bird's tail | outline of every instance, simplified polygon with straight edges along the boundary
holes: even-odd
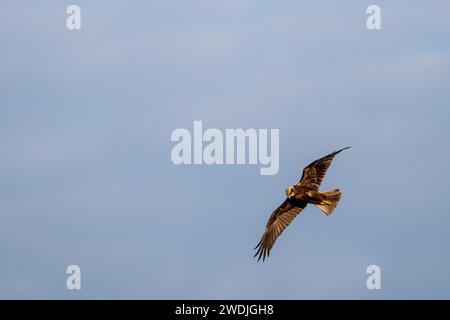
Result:
[[[316,204],[316,205],[324,214],[328,216],[332,214],[332,213],[335,209],[336,208],[341,197],[341,193],[339,189],[335,189],[333,190],[325,191],[320,193],[323,197],[322,203],[320,204]]]

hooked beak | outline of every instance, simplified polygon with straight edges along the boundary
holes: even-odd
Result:
[[[294,191],[292,188],[289,192],[288,197],[290,200],[293,196],[294,198]]]

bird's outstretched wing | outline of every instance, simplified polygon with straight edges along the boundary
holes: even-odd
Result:
[[[337,154],[346,149],[351,147],[347,147],[342,149],[335,151],[319,159],[314,161],[304,168],[302,176],[297,186],[310,190],[318,191],[326,172],[330,165],[333,159]]]
[[[277,239],[284,230],[300,212],[304,209],[307,204],[306,202],[301,202],[297,201],[294,205],[286,199],[271,215],[267,223],[265,231],[260,241],[256,247],[257,251],[254,257],[258,256],[258,262],[262,257],[263,261],[268,257],[273,246]]]

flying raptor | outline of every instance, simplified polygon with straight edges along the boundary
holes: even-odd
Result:
[[[295,185],[288,187],[285,192],[287,198],[271,215],[268,221],[263,235],[260,241],[256,247],[257,251],[254,257],[258,256],[258,261],[262,258],[264,260],[268,257],[273,246],[277,239],[284,230],[301,211],[305,208],[308,203],[314,204],[327,216],[331,215],[338,203],[341,197],[341,193],[339,189],[335,189],[321,192],[319,188],[325,175],[327,170],[335,156],[342,151],[351,147],[347,147],[342,149],[335,151],[313,162],[304,168],[302,176],[299,182]]]

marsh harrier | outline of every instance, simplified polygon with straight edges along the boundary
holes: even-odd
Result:
[[[308,203],[314,204],[327,216],[331,215],[338,203],[341,197],[341,193],[339,189],[335,189],[327,191],[319,191],[320,186],[328,168],[336,155],[342,151],[351,147],[347,147],[331,153],[313,162],[304,168],[302,176],[299,182],[295,185],[288,187],[285,192],[287,198],[271,215],[268,221],[263,235],[260,241],[256,247],[257,251],[254,257],[258,256],[258,261],[262,258],[264,260],[268,257],[273,246],[279,236],[298,214],[305,208]]]

